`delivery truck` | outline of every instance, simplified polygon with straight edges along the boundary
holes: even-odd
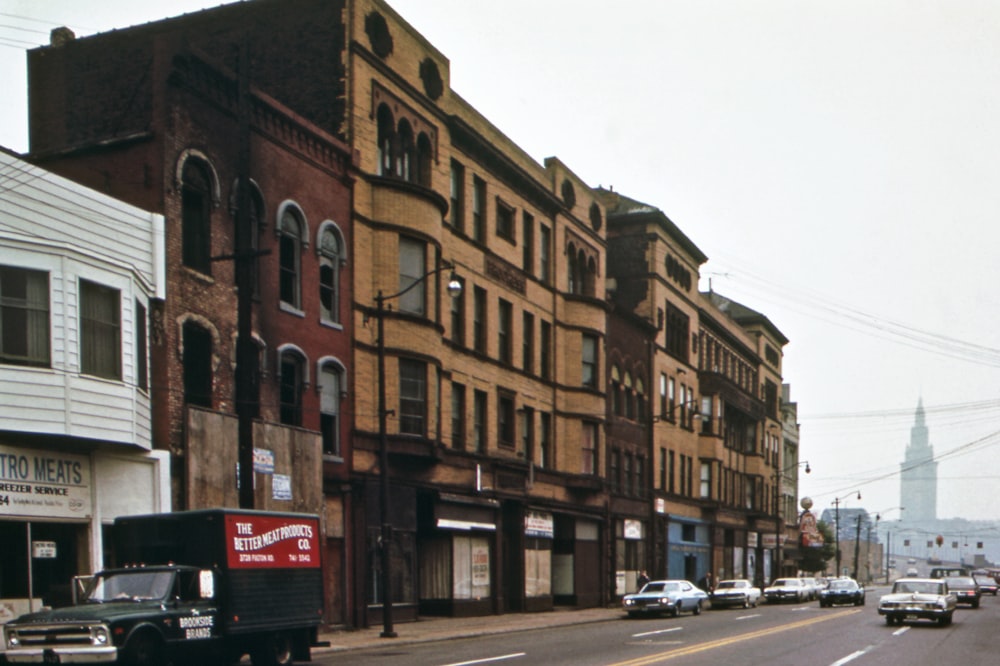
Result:
[[[232,664],[249,654],[253,666],[275,666],[310,660],[310,648],[315,645],[324,610],[319,522],[316,515],[225,509],[211,509],[116,518],[112,532],[115,567],[95,574],[73,606],[23,615],[3,626],[4,656],[9,663],[117,663],[139,666],[158,666],[194,663]]]

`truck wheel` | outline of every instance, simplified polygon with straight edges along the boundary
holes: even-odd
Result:
[[[148,631],[144,631],[132,636],[128,641],[123,651],[124,662],[132,666],[161,666],[165,665],[163,641],[160,637]]]
[[[293,648],[290,636],[282,631],[261,638],[251,653],[251,662],[253,666],[290,666],[293,662],[292,652]]]

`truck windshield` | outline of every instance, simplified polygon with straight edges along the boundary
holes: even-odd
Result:
[[[174,571],[152,571],[136,570],[132,571],[102,573],[95,578],[86,600],[93,603],[103,603],[115,601],[128,601],[161,600],[167,596],[173,587]]]

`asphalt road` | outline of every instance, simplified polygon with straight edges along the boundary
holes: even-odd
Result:
[[[887,590],[880,588],[869,591],[867,606],[819,608],[817,601],[804,604],[762,605],[758,608],[705,611],[700,616],[684,615],[678,618],[626,619],[582,625],[407,646],[397,645],[325,655],[312,663],[319,664],[438,666],[569,664],[576,666],[614,666],[734,664],[781,666],[937,666],[955,663],[972,665],[997,663],[997,628],[1000,624],[1000,598],[986,597],[978,610],[960,606],[952,625],[944,627],[924,621],[889,627],[876,612],[878,596]]]

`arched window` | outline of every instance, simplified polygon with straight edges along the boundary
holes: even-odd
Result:
[[[399,121],[398,134],[399,152],[395,172],[396,176],[406,181],[410,181],[415,180],[412,170],[415,165],[416,149],[413,132],[410,124],[406,119]]]
[[[330,323],[340,323],[340,272],[345,259],[342,238],[336,226],[330,222],[322,227],[318,245],[320,258],[320,273],[319,288],[321,320]]]
[[[280,353],[279,370],[279,398],[280,422],[287,425],[302,426],[302,402],[305,379],[305,360],[299,351],[292,349],[285,349]]]
[[[387,105],[381,104],[377,110],[378,140],[377,152],[378,158],[378,175],[389,176],[394,174],[394,164],[396,149],[396,140],[395,125],[392,113]]]
[[[621,377],[619,368],[616,365],[611,367],[611,386],[612,408],[613,414],[620,417],[622,414]]]
[[[581,256],[580,267],[587,266],[583,271],[583,277],[582,294],[593,298],[596,294],[596,282],[597,268],[595,258],[591,258],[585,263]]]
[[[281,214],[279,233],[279,260],[280,264],[279,287],[281,301],[297,310],[301,309],[301,286],[300,282],[302,236],[304,228],[304,221],[300,212],[295,206],[287,206]]]
[[[625,417],[629,419],[634,419],[635,415],[634,404],[633,381],[631,372],[626,371],[623,382],[624,386],[624,395]]]
[[[575,247],[571,244],[568,249],[568,292],[572,294],[578,293],[579,285],[579,280],[576,251]]]
[[[636,387],[635,391],[636,395],[636,420],[643,421],[646,417],[646,402],[644,384],[640,376],[636,378]]]
[[[343,375],[344,369],[339,363],[332,361],[323,362],[319,375],[320,403],[320,427],[324,455],[342,456],[340,432],[341,416],[341,396],[346,386]]]
[[[211,226],[210,221],[212,202],[212,181],[208,166],[201,160],[189,157],[184,163],[181,186],[182,226],[182,260],[184,265],[207,275],[211,275]]]

